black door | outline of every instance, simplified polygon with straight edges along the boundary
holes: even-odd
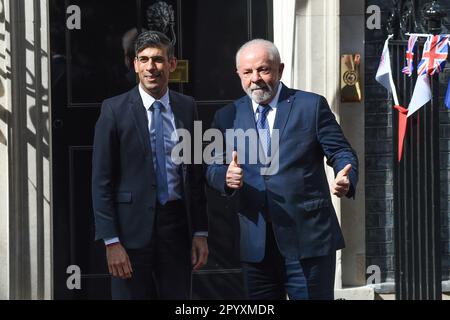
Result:
[[[198,102],[200,118],[203,122],[203,130],[207,129],[216,110],[227,103],[243,95],[240,83],[235,73],[235,51],[246,41],[253,38],[272,38],[271,20],[272,0],[168,0],[162,3],[152,0],[125,1],[121,0],[50,0],[50,27],[52,102],[52,139],[53,199],[54,293],[56,299],[110,299],[110,292],[104,245],[100,242],[94,242],[94,230],[91,200],[91,161],[94,127],[100,111],[100,106],[103,99],[126,91],[137,84],[130,60],[129,48],[135,35],[143,29],[165,28],[160,22],[167,12],[167,4],[171,6],[174,15],[174,28],[167,27],[167,35],[176,38],[176,52],[178,59],[188,61],[188,82],[174,82],[170,84],[171,89],[194,96]],[[193,275],[193,298],[227,299],[243,297],[241,272],[239,262],[237,218],[222,197],[212,190],[207,189],[210,221],[210,256],[207,267]],[[70,265],[79,266],[81,273],[81,288],[68,289],[67,280],[73,271],[67,270]]]

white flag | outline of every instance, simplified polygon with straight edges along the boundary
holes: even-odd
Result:
[[[432,96],[428,74],[426,72],[425,74],[419,75],[416,82],[412,98],[408,107],[408,111],[407,118],[419,109],[426,103],[431,100]]]
[[[395,105],[399,105],[395,86],[393,81],[391,68],[389,50],[388,45],[389,41],[394,35],[389,35],[385,42],[383,49],[379,66],[375,77],[376,81],[382,85],[390,92],[392,92]]]

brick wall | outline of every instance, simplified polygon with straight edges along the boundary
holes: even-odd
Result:
[[[366,30],[365,35],[365,101],[365,148],[366,152],[365,163],[365,177],[366,183],[365,187],[366,203],[366,266],[379,265],[381,272],[381,282],[394,281],[393,207],[392,156],[392,150],[393,146],[392,137],[391,108],[392,104],[385,89],[374,80],[386,35],[384,30]],[[382,27],[386,25],[385,22],[391,6],[390,1],[374,0],[366,2],[366,6],[376,4],[382,9]]]

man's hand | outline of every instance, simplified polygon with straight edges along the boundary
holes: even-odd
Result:
[[[331,193],[335,195],[340,198],[344,196],[348,193],[350,187],[350,183],[348,175],[352,168],[351,164],[348,164],[338,173],[331,187]]]
[[[197,270],[207,263],[208,254],[209,254],[207,242],[207,237],[203,236],[194,236],[192,242],[192,249],[191,256],[193,268],[193,270]]]
[[[118,277],[122,279],[127,279],[131,278],[133,272],[129,258],[123,246],[119,242],[106,246],[106,252],[108,264],[108,268],[111,275]]]
[[[233,189],[240,189],[243,185],[243,171],[240,167],[237,157],[237,152],[233,150],[233,159],[229,165],[226,175],[226,184],[228,188]]]

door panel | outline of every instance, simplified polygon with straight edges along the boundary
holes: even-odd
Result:
[[[235,71],[235,54],[240,45],[248,39],[247,28],[247,2],[242,0],[216,1],[200,0],[202,1],[192,1],[195,5],[184,6],[183,25],[182,33],[183,55],[189,62],[191,71],[189,84],[185,85],[185,90],[199,101],[216,100],[225,100],[234,99],[242,95],[242,90]]]
[[[123,38],[126,32],[136,27],[136,8],[132,1],[88,0],[69,1],[71,5],[78,5],[81,10],[81,29],[67,32],[69,48],[68,47],[70,61],[68,70],[71,81],[69,88],[69,105],[92,103],[99,104],[104,98],[122,93],[134,85],[134,81],[130,83],[126,75],[128,71],[124,63],[125,58],[122,46]]]
[[[54,265],[54,294],[56,299],[110,299],[110,291],[103,242],[94,242],[94,228],[91,198],[91,163],[94,126],[100,112],[100,106],[103,99],[125,92],[137,84],[132,62],[132,40],[138,31],[149,28],[155,21],[148,16],[148,9],[158,1],[150,0],[124,1],[120,0],[50,0],[50,26],[52,102],[53,211]],[[165,2],[172,6],[175,18],[176,54],[179,59],[189,60],[188,83],[171,83],[169,88],[195,97],[198,102],[200,118],[203,122],[203,130],[208,129],[215,111],[243,94],[235,69],[235,53],[241,44],[249,39],[259,37],[271,39],[271,11],[272,1],[250,0],[173,0]],[[210,257],[207,266],[200,272],[194,273],[192,297],[206,299],[243,298],[243,290],[239,259],[238,222],[229,203],[213,190],[207,189],[208,211],[210,218]],[[79,266],[82,274],[80,290],[69,290],[66,285],[67,269],[71,265]],[[81,15],[81,29],[70,30],[66,26],[67,19],[74,17],[66,9],[71,5],[79,6]]]

